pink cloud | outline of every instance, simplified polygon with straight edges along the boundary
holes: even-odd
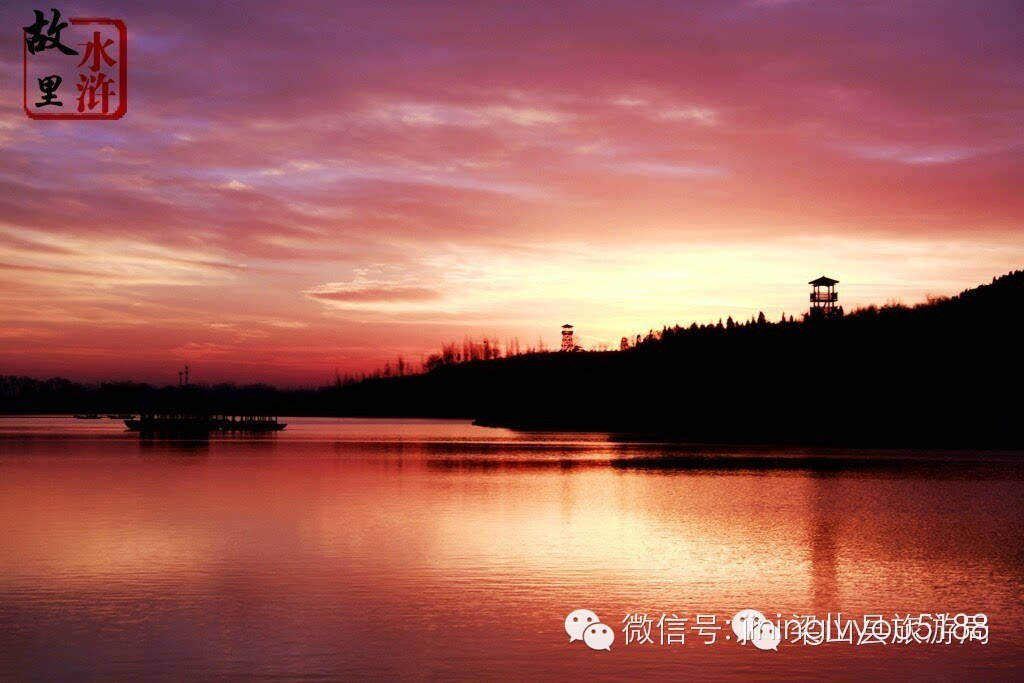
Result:
[[[312,298],[330,302],[355,303],[405,302],[420,302],[437,300],[441,298],[441,294],[435,290],[424,287],[387,285],[325,285],[324,288],[306,291],[306,295]]]

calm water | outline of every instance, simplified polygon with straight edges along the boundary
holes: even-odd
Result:
[[[1024,607],[1024,477],[1015,455],[687,447],[614,441],[605,435],[519,434],[447,421],[290,419],[286,432],[259,438],[215,438],[205,443],[142,441],[111,420],[88,422],[64,418],[0,418],[0,679],[489,677],[590,679],[635,676],[716,678],[734,676],[977,678],[1019,679],[1024,647],[1018,616]],[[625,643],[620,621],[629,613],[716,614],[720,625],[741,607],[774,614],[984,612],[990,619],[989,645],[782,645],[775,653],[721,639],[709,647],[692,631],[680,645],[639,645]],[[562,619],[575,608],[589,608],[618,630],[610,653],[568,642]]]

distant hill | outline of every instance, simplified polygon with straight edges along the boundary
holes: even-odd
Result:
[[[911,307],[892,305],[857,310],[841,318],[664,328],[626,351],[534,354],[442,366],[422,375],[374,379],[337,389],[332,395],[336,415],[402,415],[474,417],[482,424],[530,429],[586,429],[652,433],[681,440],[959,446],[1024,446],[1021,412],[1022,375],[1021,336],[1024,313],[1024,271],[1017,271],[956,295]]]
[[[290,390],[259,384],[241,386],[232,384],[200,385],[155,387],[149,384],[132,382],[106,382],[95,385],[80,384],[63,378],[43,380],[11,375],[0,375],[0,414],[138,413],[142,411],[158,412],[191,410],[236,414],[304,415],[326,414],[329,403],[326,397],[330,390]]]

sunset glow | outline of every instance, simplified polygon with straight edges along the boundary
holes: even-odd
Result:
[[[193,365],[196,379],[316,384],[378,366],[400,355],[416,363],[446,340],[482,335],[556,347],[561,323],[573,322],[582,346],[592,348],[664,326],[764,314],[773,319],[807,310],[807,281],[824,273],[835,278],[845,308],[956,293],[1024,264],[1024,153],[1024,49],[1019,33],[1023,10],[1013,3],[872,4],[853,12],[847,2],[751,1],[707,3],[367,3],[103,3],[102,13],[122,18],[130,29],[132,94],[127,115],[119,121],[33,121],[21,112],[21,57],[13,48],[0,51],[0,359],[7,374],[174,382],[180,365]],[[7,38],[31,19],[33,4],[19,0],[0,7]],[[94,15],[91,3],[68,3],[68,16]]]

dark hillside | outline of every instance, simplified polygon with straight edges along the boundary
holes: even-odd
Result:
[[[896,306],[862,309],[841,318],[666,329],[627,351],[595,353],[550,353],[452,365],[411,377],[370,380],[337,391],[335,409],[339,414],[471,416],[485,424],[548,429],[591,429],[653,432],[689,440],[823,442],[893,445],[1023,445],[1020,415],[1022,384],[1021,337],[1024,308],[1024,272],[1017,271],[954,297],[911,307]]]

